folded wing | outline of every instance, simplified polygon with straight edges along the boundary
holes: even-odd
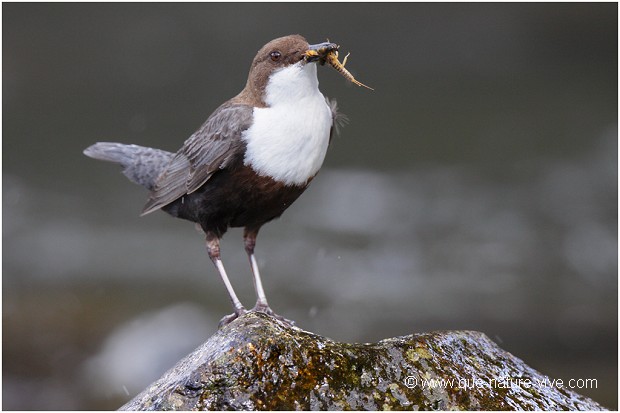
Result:
[[[228,166],[232,158],[242,149],[241,133],[252,124],[252,107],[245,105],[224,104],[217,109],[198,130],[185,142],[183,146],[174,156],[166,168],[158,178],[155,185],[143,210],[142,215],[155,211],[187,194],[191,194],[205,184],[214,173]]]

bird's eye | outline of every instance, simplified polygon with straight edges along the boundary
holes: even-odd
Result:
[[[272,61],[276,61],[280,59],[281,55],[282,54],[278,51],[272,51],[270,54],[270,56]]]

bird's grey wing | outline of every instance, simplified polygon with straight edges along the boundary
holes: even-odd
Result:
[[[189,138],[175,155],[165,170],[159,177],[153,190],[143,210],[142,215],[147,214],[164,206],[187,194],[194,192],[198,189],[217,171],[226,167],[230,161],[239,151],[242,145],[241,134],[251,125],[253,109],[251,106],[243,105],[224,104],[217,109],[198,130]]]

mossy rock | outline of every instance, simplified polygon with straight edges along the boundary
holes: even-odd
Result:
[[[417,334],[383,340],[375,344],[351,344],[341,343],[286,325],[262,313],[248,313],[226,326],[120,410],[455,410],[605,410],[601,405],[568,389],[551,386],[550,379],[499,347],[482,333],[469,331],[452,331]]]

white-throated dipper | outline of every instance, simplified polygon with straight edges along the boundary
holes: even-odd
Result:
[[[152,191],[141,215],[161,209],[173,216],[197,223],[205,233],[207,250],[225,285],[234,308],[234,313],[222,319],[221,324],[228,323],[246,311],[234,291],[220,258],[220,239],[229,227],[243,227],[244,245],[250,261],[257,298],[254,310],[274,315],[265,296],[254,251],[257,235],[262,225],[278,217],[298,198],[318,172],[324,160],[337,115],[335,102],[327,100],[319,90],[316,63],[324,63],[327,54],[337,51],[338,45],[328,42],[310,46],[301,35],[292,35],[272,40],[260,49],[252,63],[245,88],[235,97],[222,104],[176,153],[140,146],[101,142],[87,148],[83,153],[92,158],[119,163],[128,178]]]

